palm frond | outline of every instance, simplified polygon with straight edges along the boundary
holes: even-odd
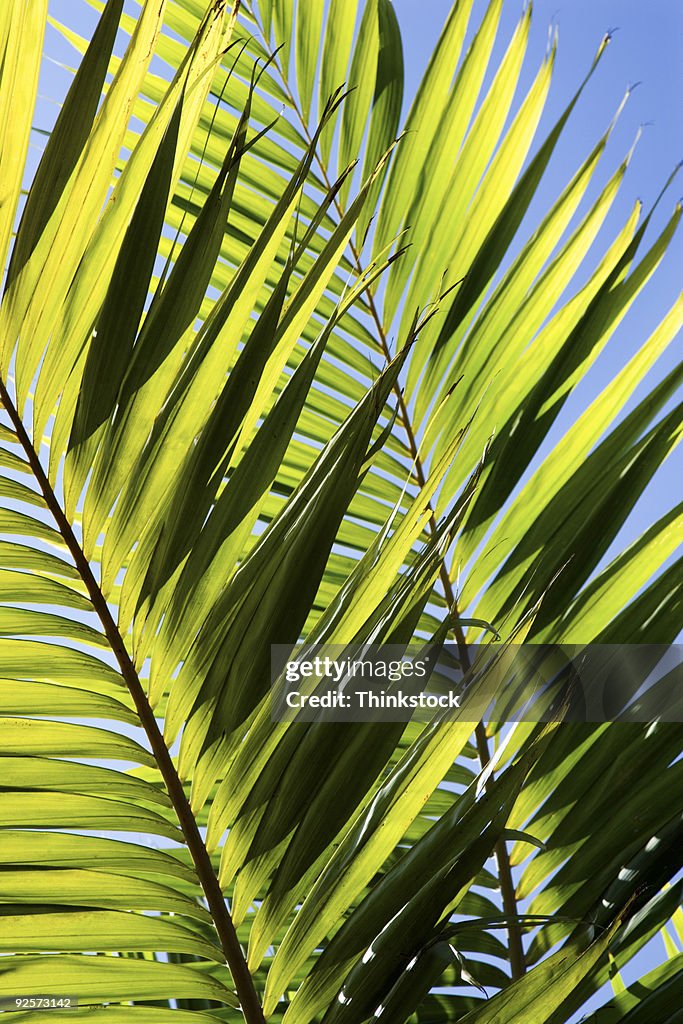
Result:
[[[555,39],[519,99],[533,10],[526,8],[496,68],[491,66],[504,4],[468,1],[454,4],[404,123],[404,67],[399,23],[389,0],[270,0],[232,5],[223,0],[147,0],[134,18],[119,0],[90,4],[102,13],[92,40],[51,19],[82,58],[25,199],[21,195],[48,10],[44,0],[23,0],[0,10],[0,244],[6,276],[0,312],[0,558],[0,704],[5,780],[0,799],[3,928],[0,998],[61,989],[79,1000],[82,1020],[308,1021],[566,1021],[666,925],[678,904],[680,728],[673,723],[518,724],[505,738],[496,724],[473,723],[478,676],[461,715],[408,723],[274,722],[270,702],[270,645],[454,642],[468,672],[470,645],[486,635],[539,643],[674,642],[680,630],[680,505],[668,510],[624,551],[613,547],[630,512],[680,439],[679,366],[649,382],[681,326],[681,299],[564,436],[555,438],[558,416],[664,258],[681,218],[678,204],[656,240],[644,242],[654,214],[637,205],[606,243],[602,235],[630,166],[626,153],[596,198],[586,201],[609,154],[610,123],[531,234],[525,219],[576,105],[597,71],[607,38],[556,122],[538,139],[556,62]],[[594,1019],[639,1021],[678,1010],[676,953],[634,987],[619,992]]]

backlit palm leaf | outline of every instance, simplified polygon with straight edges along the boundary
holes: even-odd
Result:
[[[224,0],[148,0],[134,19],[109,0],[89,46],[70,24],[59,29],[84,55],[17,222],[47,12],[44,0],[19,0],[0,11],[0,241],[7,272],[0,317],[2,387],[0,634],[4,785],[0,798],[3,928],[0,997],[60,990],[81,1000],[77,1018],[152,1021],[365,1021],[380,1010],[392,1021],[565,1021],[666,923],[677,906],[680,839],[680,730],[674,725],[517,726],[495,766],[486,729],[463,720],[392,726],[274,723],[268,700],[271,644],[401,642],[451,634],[464,656],[484,623],[535,641],[672,642],[680,631],[680,570],[669,562],[680,536],[680,507],[669,511],[629,548],[602,564],[630,509],[681,436],[678,366],[621,418],[623,407],[681,328],[681,301],[529,477],[527,472],[561,410],[667,252],[681,208],[647,250],[642,243],[650,215],[635,208],[588,277],[577,277],[627,174],[628,153],[580,222],[574,217],[604,155],[610,125],[530,236],[516,237],[561,133],[604,50],[546,138],[535,137],[553,76],[554,41],[523,99],[515,101],[532,12],[527,8],[497,68],[487,76],[503,1],[490,2],[468,49],[463,48],[474,2],[455,3],[404,125],[401,34],[389,0],[273,0],[235,10]],[[675,958],[647,976],[642,1006],[627,988],[603,1011],[616,1021],[676,1006]],[[129,39],[125,57],[111,55],[119,28]]]

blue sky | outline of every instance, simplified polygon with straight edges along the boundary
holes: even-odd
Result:
[[[683,155],[683,5],[673,0],[535,0],[526,66],[519,90],[527,88],[545,52],[550,27],[558,27],[559,43],[553,85],[537,138],[544,137],[585,74],[606,31],[613,31],[611,44],[573,114],[526,220],[527,231],[533,226],[598,139],[613,116],[629,86],[635,86],[610,141],[607,156],[593,182],[582,210],[594,199],[630,147],[640,126],[644,128],[623,186],[592,252],[595,262],[639,198],[647,211]],[[564,408],[552,437],[565,430],[656,327],[683,287],[683,232],[679,231],[663,262],[619,328],[597,364]],[[412,97],[452,4],[450,0],[393,0],[404,42],[407,99]],[[614,547],[621,548],[682,497],[683,453],[679,448],[655,477]],[[683,192],[683,169],[656,210],[645,244],[660,231]],[[674,344],[630,402],[628,410],[681,358],[681,346]],[[506,2],[496,53],[501,55],[523,8],[519,0]],[[474,29],[487,4],[475,2]]]
[[[528,85],[545,52],[550,26],[558,26],[559,44],[553,86],[539,134],[551,126],[590,65],[602,36],[611,29],[614,36],[597,72],[574,113],[542,189],[536,209],[544,209],[549,198],[555,196],[573,168],[585,156],[612,117],[628,87],[640,83],[632,93],[610,142],[613,168],[629,148],[640,125],[645,127],[616,207],[614,220],[619,223],[637,196],[648,206],[656,197],[665,180],[683,156],[683,16],[683,5],[673,0],[538,0],[533,5],[532,27],[522,88]],[[450,7],[452,0],[393,0],[403,33],[407,98],[414,93]],[[657,313],[675,297],[682,284],[683,235],[641,302],[644,326],[657,321]],[[496,51],[500,56],[522,10],[520,2],[506,2]],[[669,193],[655,222],[663,225],[683,188],[683,172]],[[605,166],[594,195],[611,173]],[[474,5],[480,16],[486,5],[481,1]]]

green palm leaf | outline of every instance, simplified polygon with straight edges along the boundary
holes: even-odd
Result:
[[[663,513],[628,549],[613,552],[621,525],[680,439],[679,365],[653,385],[644,381],[681,329],[681,300],[561,439],[547,443],[559,414],[664,258],[681,216],[679,204],[656,240],[642,246],[653,213],[634,207],[587,276],[586,263],[628,173],[629,152],[579,221],[575,216],[607,151],[609,124],[533,232],[519,236],[556,146],[609,41],[544,139],[537,138],[554,72],[555,39],[519,100],[532,8],[526,8],[496,67],[490,65],[502,21],[503,0],[491,0],[473,33],[474,0],[455,2],[405,121],[401,26],[388,0],[262,1],[147,0],[133,17],[119,0],[91,1],[101,16],[91,40],[50,19],[82,58],[33,180],[24,175],[48,10],[43,0],[22,0],[0,11],[0,247],[6,275],[0,315],[0,723],[2,729],[0,998],[59,989],[79,1000],[78,1020],[285,1021],[565,1021],[667,924],[679,900],[680,728],[672,723],[518,724],[504,739],[497,726],[446,717],[407,724],[274,722],[269,702],[270,646],[454,640],[467,670],[470,644],[484,636],[536,642],[673,642],[680,631],[680,505]],[[594,1013],[594,1020],[638,1022],[678,1011],[676,954]]]

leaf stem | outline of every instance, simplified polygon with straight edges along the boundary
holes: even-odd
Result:
[[[513,981],[521,976],[527,971],[521,930],[516,923],[517,911],[516,891],[506,842],[502,838],[495,847],[495,852],[504,911],[510,918],[508,929],[510,970]],[[404,430],[412,460],[414,479],[421,489],[427,481],[410,415],[401,386],[397,381],[393,388],[398,406],[398,418]],[[446,563],[441,561],[439,576],[450,611],[454,634],[460,657],[465,671],[471,666],[467,642],[460,624],[457,602]],[[382,321],[370,285],[363,293],[367,301],[367,308],[375,326],[382,354],[388,362],[391,358],[391,353]],[[479,722],[475,728],[475,738],[478,756],[482,769],[486,767],[491,759],[484,722]],[[312,141],[305,118],[290,88],[286,77],[276,56],[275,62],[286,92],[308,142]],[[316,150],[315,159],[326,187],[331,190],[332,185],[325,165],[320,155]],[[358,274],[364,273],[359,251],[351,239],[349,246]],[[437,525],[434,513],[431,509],[428,527],[432,536],[436,533]],[[338,196],[334,196],[334,205],[339,217],[344,215]],[[267,47],[267,40],[262,30],[262,37]]]
[[[240,1002],[245,1021],[249,1024],[265,1024],[262,1008],[223,893],[176,768],[123,639],[89,563],[57,498],[19,414],[0,378],[0,401],[7,411],[42,494],[86,587],[94,609],[98,616],[132,698],[175,811],[208,905]]]
[[[501,838],[494,848],[504,912],[509,916],[508,933],[508,947],[511,975],[513,981],[524,975],[526,968],[525,956],[521,931],[516,922],[518,912],[515,886],[506,842]],[[450,610],[452,628],[464,672],[468,671],[472,665],[465,635],[459,621],[458,605],[446,564],[443,559],[440,564],[439,575],[445,598]],[[416,480],[420,487],[424,486],[426,479],[409,413],[400,387],[396,386],[395,391],[398,402],[399,417],[406,435],[413,460]],[[479,721],[475,728],[475,741],[481,768],[486,768],[491,758],[485,724]],[[368,288],[367,293],[371,310],[386,357],[390,358],[386,337],[375,305],[374,298]],[[434,513],[430,508],[429,529],[432,536],[436,533],[437,525]],[[360,271],[360,262],[355,247],[350,245],[355,259]]]

